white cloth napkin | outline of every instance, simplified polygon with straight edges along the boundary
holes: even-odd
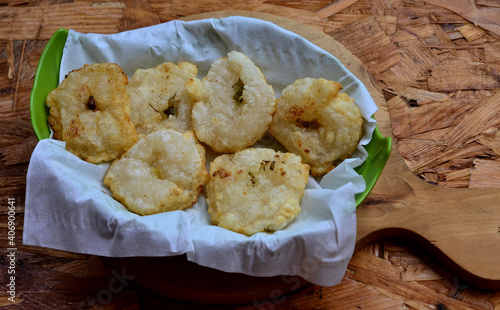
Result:
[[[259,66],[279,97],[282,90],[297,79],[306,77],[323,78],[338,81],[359,106],[364,118],[365,135],[354,155],[322,178],[315,179],[311,177],[301,204],[302,212],[286,229],[272,233],[258,233],[250,237],[211,225],[204,196],[192,207],[184,211],[177,211],[147,216],[140,216],[130,212],[114,199],[102,180],[109,164],[90,164],[65,151],[63,142],[47,139],[39,142],[32,156],[28,170],[23,243],[27,244],[103,256],[165,256],[186,254],[188,259],[198,264],[227,272],[237,272],[255,276],[298,275],[315,284],[329,286],[337,284],[341,281],[354,249],[356,233],[355,194],[365,190],[365,182],[353,169],[366,159],[367,154],[362,146],[370,141],[376,123],[371,117],[377,108],[365,87],[333,56],[295,34],[266,21],[251,18],[233,17],[186,22],[175,21],[113,35],[83,34],[70,30],[61,62],[60,81],[70,71],[94,62],[117,62],[130,78],[137,68],[149,68],[165,62],[190,61],[198,66],[200,79],[206,74],[212,62],[233,50],[242,51]]]

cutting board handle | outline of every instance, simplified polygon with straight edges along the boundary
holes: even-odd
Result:
[[[449,188],[430,184],[415,176],[406,165],[394,145],[387,165],[371,193],[357,211],[357,249],[378,239],[396,238],[410,241],[419,245],[443,264],[449,271],[475,286],[485,289],[500,290],[500,190],[491,188]]]

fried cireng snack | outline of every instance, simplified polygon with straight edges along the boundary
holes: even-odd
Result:
[[[278,100],[277,110],[270,127],[270,132],[287,150],[301,156],[304,162],[311,166],[311,174],[318,175],[326,173],[332,169],[336,163],[349,157],[355,150],[362,136],[363,119],[357,106],[347,94],[338,92],[343,88],[340,83],[323,79],[304,78],[296,81],[282,92],[282,96]]]
[[[175,129],[181,132],[192,130],[191,119],[191,112],[194,102],[190,96],[186,93],[185,85],[187,81],[197,76],[198,69],[196,65],[183,61],[176,65],[170,62],[161,64],[154,68],[146,69],[137,69],[128,84],[127,91],[130,97],[131,119],[140,135],[146,134],[152,131],[155,126]]]
[[[279,230],[287,226],[301,212],[300,201],[303,195],[308,181],[309,169],[308,165],[302,164],[300,157],[294,154],[277,152],[271,149],[261,148],[249,148],[233,154],[226,154],[218,156],[210,165],[210,179],[206,186],[207,194],[208,211],[214,224],[219,226],[242,234],[251,235],[258,232]]]
[[[104,182],[110,189],[114,197],[131,211],[141,215],[146,215],[175,210],[182,210],[193,205],[197,200],[199,195],[208,179],[204,148],[196,139],[192,131],[183,133],[170,129],[159,129],[141,137],[120,159],[114,160],[104,178]]]
[[[259,68],[245,55],[236,51],[232,51],[224,58],[216,60],[212,65],[206,77],[202,81],[194,79],[187,84],[188,91],[196,101],[192,111],[193,128],[199,140],[211,146],[216,152],[225,153],[235,152],[250,146],[263,137],[272,119],[272,115],[275,111],[276,103],[273,87],[268,85],[264,76]]]
[[[129,117],[130,110],[127,96],[125,89],[128,79],[119,66],[113,63],[99,63],[91,65],[86,65],[80,69],[70,72],[58,87],[47,95],[46,104],[50,109],[49,123],[54,133],[54,138],[66,142],[66,150],[91,163],[97,163],[112,160],[127,150],[139,137]]]

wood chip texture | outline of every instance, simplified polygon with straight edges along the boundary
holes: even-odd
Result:
[[[291,19],[323,31],[344,45],[365,64],[385,97],[390,116],[395,146],[413,173],[430,183],[450,187],[500,187],[500,5],[495,0],[364,0],[226,1],[202,0],[198,1],[160,0],[86,1],[5,0],[0,3],[0,196],[2,207],[0,213],[1,274],[0,309],[221,309],[214,305],[199,305],[158,296],[132,284],[119,286],[112,269],[99,257],[21,245],[27,168],[36,140],[30,123],[29,99],[38,60],[49,38],[59,28],[73,29],[80,32],[109,34],[165,22],[193,14],[222,10],[248,10],[273,14]],[[333,288],[309,285],[294,293],[266,301],[223,307],[231,309],[500,309],[500,292],[482,290],[469,286],[446,271],[446,267],[436,263],[416,247],[392,241],[383,241],[370,244],[355,254],[341,283]],[[6,207],[8,196],[16,200],[16,234],[17,238],[16,305],[11,304],[6,288],[7,281],[8,215]]]

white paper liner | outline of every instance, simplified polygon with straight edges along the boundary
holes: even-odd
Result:
[[[184,211],[177,211],[147,216],[140,216],[130,212],[114,199],[102,180],[109,164],[90,164],[64,150],[64,143],[50,139],[40,140],[32,156],[28,170],[23,244],[47,247],[74,252],[113,257],[134,256],[166,256],[186,254],[189,261],[227,272],[237,272],[255,276],[298,275],[317,285],[332,286],[341,281],[354,250],[356,232],[355,195],[365,190],[365,181],[352,169],[366,160],[367,154],[362,146],[369,142],[376,123],[371,117],[377,108],[366,88],[333,56],[297,35],[266,21],[252,18],[234,16],[220,19],[212,19],[188,22],[175,21],[113,35],[83,34],[70,30],[61,62],[60,81],[70,71],[91,63],[102,62],[117,62],[130,78],[137,68],[150,68],[165,62],[190,61],[198,66],[200,79],[205,76],[212,62],[233,50],[242,51],[259,66],[279,98],[282,90],[297,79],[307,77],[328,79],[338,81],[344,86],[343,91],[352,96],[363,114],[365,134],[352,158],[346,160],[322,178],[316,179],[311,177],[301,204],[302,210],[298,217],[285,229],[271,233],[258,233],[250,237],[211,225],[203,194],[194,206]]]

